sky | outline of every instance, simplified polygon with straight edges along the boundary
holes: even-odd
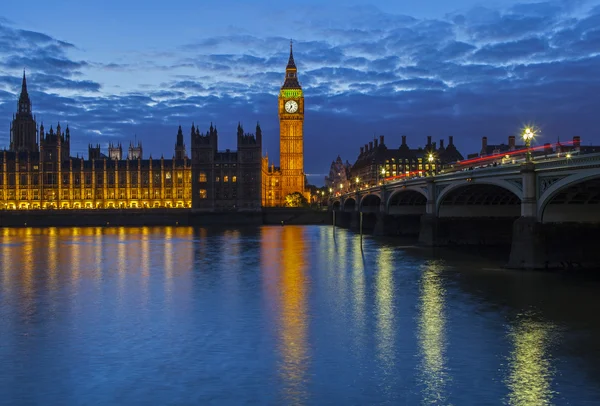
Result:
[[[540,131],[536,144],[581,136],[583,145],[600,143],[600,1],[570,0],[541,2],[504,0],[479,2],[474,0],[368,1],[336,0],[291,2],[256,0],[252,2],[173,0],[169,1],[105,0],[101,2],[28,0],[27,6],[11,1],[0,9],[0,148],[8,147],[10,122],[16,110],[23,68],[27,71],[29,92],[38,124],[70,126],[72,155],[87,155],[88,143],[100,143],[105,153],[108,142],[142,140],[145,157],[172,157],[179,124],[183,127],[189,154],[189,131],[193,122],[206,132],[212,122],[219,129],[219,149],[235,149],[237,122],[251,133],[259,121],[263,132],[263,150],[277,166],[279,162],[279,125],[277,113],[277,95],[284,78],[290,39],[294,40],[294,55],[305,96],[305,169],[310,183],[321,185],[335,157],[354,162],[362,145],[383,134],[388,148],[397,148],[404,134],[410,147],[424,146],[427,135],[438,141],[452,136],[463,155],[479,151],[482,136],[487,136],[490,144],[506,142],[509,135],[518,135],[524,125],[535,125]]]

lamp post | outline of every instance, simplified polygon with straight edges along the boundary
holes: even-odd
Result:
[[[358,191],[359,185],[359,181],[360,181],[359,177],[356,177],[355,179],[357,191]]]
[[[530,149],[531,141],[534,137],[535,133],[534,132],[531,128],[527,127],[524,131],[522,135],[523,138],[525,143],[526,149],[526,162],[530,162],[531,160],[531,153]]]
[[[429,164],[429,168],[430,176],[433,176],[433,170],[432,166],[435,159],[434,160],[434,155],[431,153],[429,153],[427,159]]]
[[[385,179],[386,171],[384,167],[382,167],[381,170],[381,176],[382,184],[385,184]]]

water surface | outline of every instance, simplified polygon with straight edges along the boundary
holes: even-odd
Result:
[[[0,229],[0,404],[79,405],[83,404],[320,405],[389,405],[600,404],[600,281],[593,275],[530,273],[501,270],[502,263],[473,254],[419,249],[390,241],[365,238],[361,248],[359,236],[340,229],[288,226],[222,230],[182,228],[118,228]]]

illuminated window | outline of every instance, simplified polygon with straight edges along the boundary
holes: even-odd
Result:
[[[200,172],[199,174],[198,181],[201,182],[207,182],[207,177],[205,172]]]
[[[137,199],[138,197],[138,193],[137,189],[132,189],[131,192],[131,198],[133,199]]]
[[[200,189],[199,192],[199,197],[202,199],[206,199],[207,197],[207,193],[206,189]]]
[[[229,180],[229,176],[225,175],[227,176],[224,176],[223,180],[224,182],[228,182]]]
[[[215,179],[215,182],[220,182],[220,178],[218,175]]]
[[[167,180],[171,179],[171,173],[169,172],[166,173],[166,178]]]
[[[233,176],[232,178],[232,182],[235,182],[233,183],[237,182],[237,176]]]

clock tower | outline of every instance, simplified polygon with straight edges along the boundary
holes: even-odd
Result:
[[[280,123],[280,166],[281,176],[280,180],[281,197],[284,201],[286,195],[296,192],[305,193],[305,180],[303,156],[303,137],[304,103],[303,92],[297,77],[297,68],[293,57],[292,46],[290,41],[290,53],[285,75],[285,81],[281,88],[278,100],[278,111]]]

